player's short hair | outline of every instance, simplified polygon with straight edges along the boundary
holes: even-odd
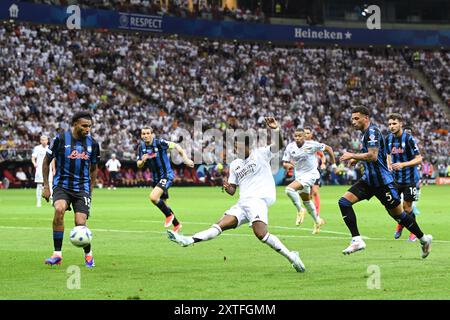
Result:
[[[72,125],[74,125],[79,119],[84,118],[82,119],[87,119],[93,121],[92,116],[89,112],[85,111],[81,111],[74,114],[71,121]]]
[[[303,133],[304,132],[306,128],[299,127],[295,129],[295,132],[302,132]]]
[[[367,116],[371,116],[370,115],[369,109],[363,106],[359,106],[354,108],[353,108],[351,113],[353,114],[354,113],[360,113]]]
[[[303,128],[303,131],[308,130],[309,130],[312,134],[313,130],[311,127],[307,126]]]
[[[141,134],[143,130],[151,130],[149,131],[153,132],[152,128],[149,126],[145,126],[141,128]]]
[[[398,121],[403,122],[403,116],[401,114],[397,113],[392,113],[388,116],[388,120],[400,120]]]

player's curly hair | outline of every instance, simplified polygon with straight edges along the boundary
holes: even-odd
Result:
[[[359,106],[354,108],[353,108],[351,113],[353,114],[354,113],[360,113],[367,116],[370,116],[370,112],[369,109],[363,106]]]
[[[74,114],[72,118],[71,123],[73,126],[79,119],[83,118],[84,119],[88,119],[92,121],[92,116],[89,112],[85,111],[81,111]]]

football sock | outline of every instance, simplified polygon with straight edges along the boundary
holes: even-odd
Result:
[[[316,208],[312,200],[307,200],[309,201],[303,201],[303,203],[308,212],[316,223],[317,223],[319,219],[319,215],[317,213]]]
[[[61,251],[63,241],[64,231],[53,231],[53,237],[54,247],[54,251]]]
[[[317,214],[318,215],[320,215],[320,197],[318,193],[315,193],[314,198],[314,202]]]
[[[343,197],[341,197],[338,203],[345,223],[351,233],[352,237],[360,236],[357,225],[357,221],[355,213],[352,207],[352,203],[350,201]]]
[[[197,233],[192,236],[194,243],[196,243],[202,241],[206,241],[212,239],[216,237],[222,233],[222,230],[219,225],[215,224],[213,224],[211,228],[208,229]]]
[[[43,186],[42,184],[38,183],[36,187],[36,194],[37,206],[41,206],[41,201]]]
[[[85,255],[92,255],[91,248],[91,244],[88,244],[87,246],[83,248],[83,249],[85,253]]]
[[[423,237],[423,233],[414,218],[410,215],[405,212],[404,212],[399,216],[401,217],[396,217],[396,221],[407,229],[415,235],[419,239]]]
[[[286,187],[285,192],[292,201],[295,206],[296,207],[298,212],[301,211],[302,207],[299,194],[292,188],[288,187]]]
[[[166,217],[171,216],[169,215],[174,214],[170,207],[168,207],[162,199],[160,199],[157,205],[157,206],[163,213]],[[179,222],[175,216],[174,217],[172,224],[175,226],[179,225]]]
[[[292,258],[291,257],[291,253],[284,245],[276,236],[271,234],[268,232],[261,241],[267,244],[268,245],[277,252],[286,257],[289,261],[293,262]]]

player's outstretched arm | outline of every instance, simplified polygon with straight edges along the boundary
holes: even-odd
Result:
[[[44,158],[42,167],[43,177],[43,188],[42,197],[48,202],[50,198],[51,195],[49,185],[49,180],[50,164],[52,160],[47,153]]]
[[[325,144],[325,149],[324,151],[329,154],[330,158],[331,166],[334,171],[337,167],[336,166],[336,161],[333,149],[330,146],[326,145]],[[324,158],[326,159],[325,155]],[[324,163],[323,161],[322,163]]]
[[[276,153],[284,147],[284,140],[280,130],[280,127],[278,123],[275,119],[274,117],[265,117],[264,119],[266,124],[269,128],[275,130],[273,131],[278,132],[278,139],[277,143],[271,144],[270,147],[272,153]]]
[[[378,155],[378,148],[368,148],[368,152],[366,153],[361,153],[357,154],[348,152],[344,152],[344,154],[340,157],[340,161],[354,160],[359,161],[373,162],[377,161]]]
[[[406,167],[410,167],[418,165],[422,163],[422,157],[419,153],[419,155],[416,155],[415,158],[409,161],[405,162],[400,162],[392,164],[392,169],[395,170],[399,170]]]
[[[173,148],[175,148],[178,152],[182,158],[185,165],[186,165],[191,168],[195,167],[194,166],[194,162],[190,159],[189,158],[186,153],[184,149],[178,144],[177,143],[173,143]]]

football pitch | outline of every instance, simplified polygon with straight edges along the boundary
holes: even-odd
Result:
[[[277,201],[269,210],[269,231],[279,237],[289,249],[298,251],[307,269],[306,273],[297,273],[286,259],[258,240],[247,226],[225,232],[216,239],[184,248],[168,240],[163,224],[163,214],[147,200],[150,189],[141,188],[112,190],[96,189],[93,194],[91,218],[87,222],[94,235],[92,244],[96,267],[91,270],[84,267],[83,251],[69,243],[68,234],[73,225],[73,213],[66,212],[62,265],[50,267],[42,262],[53,252],[52,229],[53,208],[44,201],[42,208],[35,208],[35,190],[0,190],[0,299],[158,299],[177,300],[204,299],[208,300],[247,299],[301,300],[322,299],[450,299],[450,274],[448,270],[450,258],[450,186],[423,186],[419,206],[421,213],[417,218],[423,231],[434,236],[432,251],[427,259],[422,259],[419,242],[407,242],[408,230],[397,240],[392,239],[396,224],[375,198],[355,205],[360,232],[365,238],[367,249],[345,257],[341,251],[348,246],[350,237],[337,205],[338,199],[348,187],[327,186],[320,189],[322,204],[321,213],[326,222],[320,234],[312,235],[312,219],[308,214],[302,227],[295,227],[295,209],[284,193],[284,187],[278,187]],[[220,187],[172,187],[170,191],[169,204],[183,224],[182,233],[189,235],[208,227],[239,199],[221,192]],[[79,269],[79,280],[73,280]]]

